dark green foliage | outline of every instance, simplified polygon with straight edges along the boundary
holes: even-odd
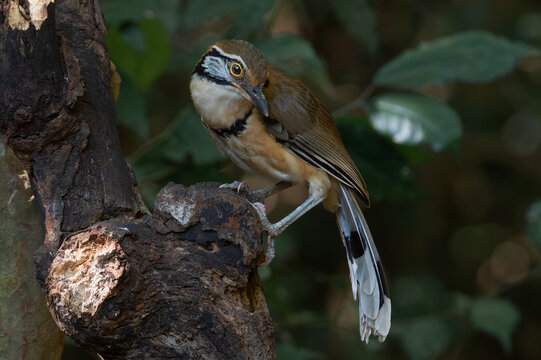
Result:
[[[277,239],[277,256],[271,266],[260,270],[267,299],[275,322],[278,359],[498,359],[513,358],[536,359],[541,351],[541,320],[539,280],[541,237],[541,113],[541,67],[539,57],[541,8],[528,1],[408,2],[393,0],[387,2],[319,0],[315,1],[103,0],[102,4],[108,27],[109,54],[123,79],[117,108],[125,154],[135,171],[144,200],[151,206],[155,193],[169,181],[189,184],[200,181],[233,181],[243,174],[219,153],[203,128],[191,102],[188,86],[193,66],[211,43],[222,38],[241,38],[255,43],[270,64],[302,79],[334,113],[345,144],[367,182],[373,206],[366,213],[388,276],[393,307],[391,334],[385,343],[362,344],[359,339],[357,311],[350,289],[344,250],[335,228],[333,216],[319,209],[313,210]],[[270,217],[277,219],[297,204],[275,209]],[[280,203],[288,202],[289,196],[281,196]]]
[[[410,358],[415,359],[431,359],[443,352],[453,339],[452,329],[449,325],[448,321],[439,317],[422,317],[411,320],[402,326],[398,325],[396,330],[402,346]]]
[[[526,223],[527,227],[526,230],[528,234],[538,248],[541,249],[541,200],[539,200],[532,204],[531,204],[526,213]]]
[[[471,307],[471,320],[474,327],[489,334],[498,338],[507,352],[511,352],[511,336],[517,325],[520,318],[520,313],[512,303],[504,299],[489,297],[483,297],[475,299]]]
[[[129,77],[124,77],[122,84],[122,90],[119,94],[116,107],[119,123],[124,126],[132,130],[140,137],[144,139],[148,138],[149,134],[149,130],[148,121],[146,115],[146,99],[143,94],[135,85]]]
[[[377,27],[377,17],[368,0],[337,0],[329,2],[337,17],[348,32],[362,43],[368,48],[369,52],[373,54],[377,49],[378,44]]]
[[[500,76],[504,75],[513,69],[518,60],[527,56],[540,55],[539,50],[533,47],[520,42],[512,42],[504,38],[498,37],[484,31],[468,31],[439,39],[434,41],[421,43],[416,49],[406,51],[398,57],[381,68],[374,77],[374,84],[401,88],[418,89],[431,84],[442,84],[454,81],[462,81],[476,83],[491,81]]]
[[[163,73],[168,63],[171,51],[167,34],[159,21],[155,19],[144,19],[134,23],[128,23],[120,28],[112,25],[108,27],[108,34],[106,38],[110,58],[116,65],[120,69],[122,74],[126,74],[135,84],[141,90],[145,91],[158,76]]]
[[[272,37],[268,37],[263,40],[256,41],[255,44],[260,50],[269,64],[278,68],[290,74],[301,78],[312,85],[318,86],[322,88],[331,86],[329,77],[322,59],[317,55],[312,46],[307,40],[296,35],[282,33]]]
[[[370,186],[371,200],[393,200],[397,201],[416,198],[420,194],[413,180],[412,171],[406,159],[394,145],[377,134],[373,128],[369,127],[368,121],[363,118],[350,117],[336,119],[345,144],[358,168],[362,170],[363,177]],[[372,149],[370,152],[365,151],[366,148]]]

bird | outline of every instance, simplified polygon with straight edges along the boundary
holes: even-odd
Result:
[[[300,80],[268,64],[259,50],[252,44],[243,40],[232,39],[219,41],[211,45],[195,65],[190,81],[191,98],[206,130],[221,152],[227,156],[244,171],[265,174],[278,183],[260,191],[267,197],[293,184],[302,183],[308,187],[308,198],[287,216],[275,223],[271,223],[262,204],[253,204],[268,237],[272,240],[302,215],[320,203],[328,210],[336,214],[337,223],[346,251],[354,300],[359,299],[360,338],[367,343],[372,334],[382,343],[388,335],[391,323],[391,300],[381,260],[361,208],[370,205],[367,187],[358,169],[346,150],[332,116],[317,96]],[[267,264],[275,254],[272,241],[267,252]],[[243,183],[235,182],[227,186],[239,189]]]

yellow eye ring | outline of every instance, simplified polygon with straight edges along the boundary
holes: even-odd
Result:
[[[237,77],[240,77],[243,73],[243,69],[241,65],[239,63],[235,62],[230,65],[230,72],[233,76]]]

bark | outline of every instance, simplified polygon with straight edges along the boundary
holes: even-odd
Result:
[[[260,239],[261,229],[257,216],[246,198],[256,200],[249,192],[242,197],[229,190],[217,188],[217,184],[208,183],[186,188],[180,185],[169,184],[157,195],[154,214],[150,214],[140,199],[133,175],[122,156],[116,128],[116,117],[110,90],[110,66],[102,36],[105,30],[103,19],[97,1],[4,0],[0,6],[0,133],[28,171],[45,233],[43,244],[35,256],[37,276],[46,293],[49,311],[61,329],[80,344],[96,351],[105,359],[275,359],[273,329],[257,273],[257,265],[262,259]]]
[[[42,242],[43,234],[39,221],[39,217],[28,181],[28,176],[16,158],[0,139],[0,253],[2,257],[0,264],[0,359],[49,360],[60,360],[64,340],[64,336],[53,321],[46,307],[44,294],[40,290],[34,274],[32,257]]]

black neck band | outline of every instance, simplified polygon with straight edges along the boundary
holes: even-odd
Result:
[[[227,128],[222,128],[216,129],[212,128],[212,131],[221,137],[225,137],[226,138],[232,136],[237,136],[243,132],[246,126],[247,120],[253,112],[253,106],[250,110],[245,113],[243,117],[238,119],[234,121],[232,125]]]

